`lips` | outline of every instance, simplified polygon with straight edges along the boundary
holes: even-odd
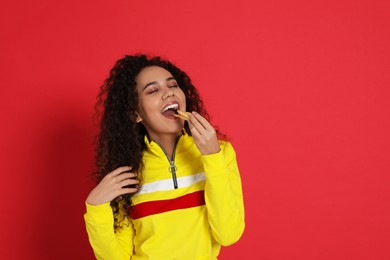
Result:
[[[179,103],[175,101],[173,101],[168,103],[164,106],[164,107],[161,112],[164,116],[170,119],[174,119],[176,117],[174,116],[176,109],[177,111],[180,107],[179,108]]]
[[[176,102],[172,102],[168,103],[162,110],[162,114],[163,113],[169,110],[175,110],[179,109],[179,104]]]

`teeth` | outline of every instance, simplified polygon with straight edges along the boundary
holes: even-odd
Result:
[[[166,107],[162,110],[162,113],[170,109],[178,109],[178,104],[174,104],[170,105]]]

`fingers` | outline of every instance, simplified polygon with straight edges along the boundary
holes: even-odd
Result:
[[[136,188],[122,188],[117,195],[118,196],[126,194],[129,194],[137,192],[139,190]]]
[[[129,166],[124,166],[116,169],[106,175],[102,180],[89,194],[87,199],[87,203],[93,205],[99,205],[111,201],[117,197],[125,194],[136,193],[138,190],[138,186],[139,180],[136,178],[138,173],[128,172],[133,168]]]
[[[123,167],[119,167],[111,172],[110,175],[113,177],[118,175],[124,172],[130,171],[133,168],[130,166],[121,166]]]
[[[192,113],[190,114],[189,115],[189,122],[188,120],[190,130],[193,136],[201,136],[202,133],[204,129],[203,125],[201,124],[200,123],[195,117]]]
[[[139,180],[132,178],[123,180],[120,182],[119,183],[120,186],[123,187],[130,185],[138,184],[139,182]]]
[[[197,120],[203,128],[207,130],[212,130],[210,129],[214,130],[214,129],[210,123],[202,116],[198,113],[196,112],[192,112],[193,117],[197,119]]]
[[[139,183],[139,180],[135,177],[137,177],[137,173],[133,172],[128,172],[133,168],[129,166],[124,166],[116,169],[107,175],[107,184],[112,187],[112,189],[116,190],[116,193],[122,193],[124,188],[125,187],[130,185],[134,185]],[[136,192],[138,189],[134,187],[135,188],[130,188],[132,189],[132,193]]]
[[[192,112],[189,117],[190,118],[189,123],[190,130],[192,134],[196,136],[200,136],[211,137],[216,135],[216,132],[212,125],[202,116],[196,112]]]
[[[201,135],[206,133],[215,134],[215,130],[211,124],[202,116],[196,112],[192,112],[189,116],[190,120],[189,120],[193,127],[191,130],[193,129],[197,131]]]
[[[213,127],[205,118],[196,112],[192,112],[189,116],[189,127],[195,143],[197,147],[202,154],[211,154],[219,152],[220,149],[218,140],[215,129]]]
[[[190,114],[189,115],[189,120],[191,129],[191,133],[194,129],[197,133],[202,134],[202,131],[203,133],[205,128],[198,119],[199,118],[195,116],[195,112],[194,112]]]
[[[137,177],[137,173],[133,172],[128,172],[133,168],[129,166],[122,166],[124,167],[119,167],[108,174],[107,174],[106,178],[111,179],[114,183],[118,183],[126,179],[133,178]]]
[[[120,182],[124,180],[137,177],[137,173],[131,172],[125,172],[117,176],[112,177],[116,179],[116,182]]]
[[[120,195],[135,193],[137,192],[139,188],[138,189],[139,180],[133,177],[138,176],[134,173],[123,173],[116,177],[115,180],[116,182],[112,187],[115,193],[115,197],[122,196]],[[132,187],[131,188],[132,185],[136,185]]]

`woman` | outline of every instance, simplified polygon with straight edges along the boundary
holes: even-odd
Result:
[[[244,210],[241,183],[234,150],[230,143],[219,139],[220,135],[209,122],[209,118],[197,91],[186,74],[170,62],[157,57],[148,57],[144,55],[125,56],[117,62],[101,89],[98,105],[102,105],[100,132],[96,150],[97,174],[97,185],[90,193],[86,201],[87,212],[85,218],[88,235],[96,257],[102,259],[217,259],[221,246],[227,246],[237,241],[242,235],[244,228]],[[188,110],[185,120],[180,114]]]

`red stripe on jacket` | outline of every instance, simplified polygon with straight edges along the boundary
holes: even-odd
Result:
[[[205,205],[204,192],[203,190],[192,193],[176,198],[166,200],[152,201],[140,203],[132,207],[131,212],[131,218],[136,219],[152,215],[180,209],[195,207]]]

